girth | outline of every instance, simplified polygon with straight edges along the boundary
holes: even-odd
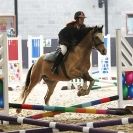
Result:
[[[71,79],[68,75],[66,69],[64,62],[62,62],[61,67],[61,68],[65,76],[70,80]]]
[[[65,76],[70,80],[71,79],[68,75],[66,69],[64,61],[65,61],[68,56],[70,52],[70,49],[73,48],[69,46],[68,49],[67,53],[65,55],[62,63],[61,64],[61,68]]]

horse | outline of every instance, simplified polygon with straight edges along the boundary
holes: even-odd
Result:
[[[104,37],[102,32],[103,26],[94,26],[96,27],[85,28],[86,32],[87,31],[85,35],[81,41],[75,46],[71,48],[69,53],[60,67],[59,75],[52,73],[51,68],[53,64],[53,62],[45,58],[49,53],[44,54],[38,58],[38,59],[35,64],[32,65],[27,74],[25,85],[24,85],[22,93],[22,97],[21,97],[23,101],[22,104],[24,104],[27,98],[27,97],[35,86],[43,79],[45,83],[46,83],[48,87],[47,92],[44,98],[45,104],[48,105],[49,105],[49,101],[51,96],[53,93],[57,83],[60,81],[67,81],[71,80],[75,78],[82,78],[84,82],[83,86],[81,87],[77,93],[78,96],[81,96],[88,95],[95,81],[94,80],[90,75],[88,71],[89,71],[91,65],[90,58],[91,53],[94,48],[98,51],[103,55],[106,55],[107,51],[103,41]],[[21,109],[17,109],[17,113],[21,113]],[[87,86],[87,81],[91,81],[90,82],[89,86]]]

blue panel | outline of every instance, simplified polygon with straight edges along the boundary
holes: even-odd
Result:
[[[104,44],[107,49],[107,42],[108,40],[107,39],[109,38],[104,38]]]
[[[32,39],[32,58],[36,58],[40,57],[40,39]]]

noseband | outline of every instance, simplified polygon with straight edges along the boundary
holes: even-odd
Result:
[[[101,44],[104,44],[104,42],[102,41],[98,43],[95,43],[96,48],[97,47]]]
[[[93,49],[94,49],[100,45],[100,44],[104,44],[104,42],[103,41],[99,41],[97,44],[94,37],[93,36],[94,45]]]

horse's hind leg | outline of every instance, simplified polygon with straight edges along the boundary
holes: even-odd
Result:
[[[30,78],[30,82],[28,87],[26,89],[25,87],[25,91],[24,89],[22,96],[23,94],[23,100],[22,104],[24,104],[28,96],[33,88],[34,86],[35,88],[35,85],[42,79],[40,77],[33,73],[32,74]],[[20,113],[22,109],[17,109],[16,112],[19,113]]]
[[[91,90],[95,82],[95,81],[88,73],[89,77],[87,81],[91,81],[90,82],[88,89]]]
[[[50,98],[53,93],[54,89],[55,88],[58,81],[51,81],[47,80],[49,81],[45,81],[48,87],[48,89],[45,97],[44,98],[46,106],[47,104],[48,106],[49,102]]]

